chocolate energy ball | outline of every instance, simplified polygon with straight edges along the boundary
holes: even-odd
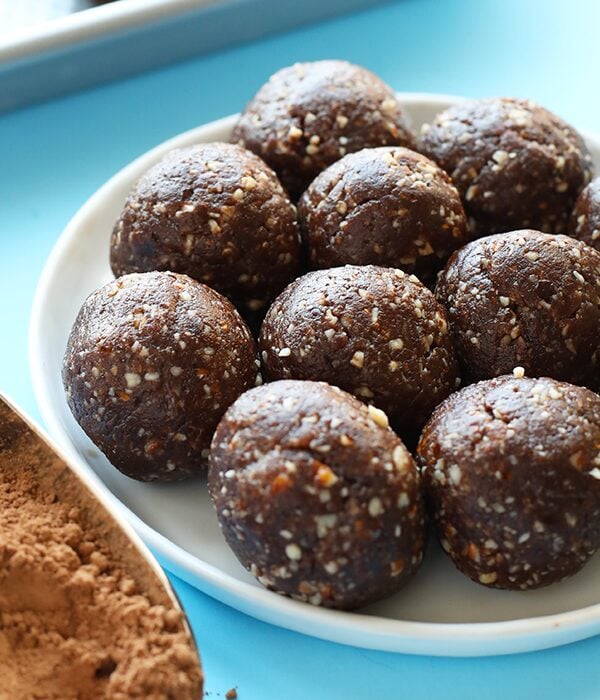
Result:
[[[246,392],[232,405],[219,424],[213,440],[209,473],[209,488],[225,538],[242,564],[267,588],[316,605],[347,609],[359,607],[396,592],[414,573],[422,560],[425,529],[418,470],[402,442],[388,427],[384,412],[364,405],[341,390],[321,382],[279,381]]]
[[[254,154],[238,146],[224,143],[206,143],[171,152],[141,178],[130,193],[122,213],[113,230],[110,249],[110,264],[115,275],[156,270],[169,270],[186,274],[212,287],[229,298],[244,311],[256,311],[270,302],[297,273],[300,255],[300,243],[295,210],[274,173]]]
[[[418,432],[433,410],[458,384],[457,364],[444,310],[431,293],[418,279],[399,270],[372,266],[346,266],[306,274],[287,287],[269,309],[261,330],[260,347],[265,373],[269,379],[307,379],[327,381],[384,410],[399,433],[409,441]]]
[[[370,71],[343,61],[327,60],[308,63],[299,63],[276,72],[248,104],[232,134],[232,140],[257,153],[276,171],[293,198],[297,198],[320,171],[344,155],[368,147],[391,145],[416,146],[416,139],[405,113],[391,88]]]
[[[374,264],[399,268],[416,275],[423,280],[432,280],[452,252],[467,242],[466,221],[459,194],[447,174],[428,158],[403,147],[380,147],[346,155],[317,176],[299,201],[299,222],[309,250],[311,265],[316,268],[334,267],[345,264]]]
[[[63,363],[63,381],[69,406],[75,418],[94,443],[104,452],[113,465],[129,477],[143,481],[171,481],[201,473],[207,466],[210,442],[215,428],[225,410],[244,391],[254,385],[257,375],[255,347],[250,332],[230,302],[216,292],[186,276],[168,272],[127,275],[107,284],[91,294],[83,304],[70,335]]]
[[[529,589],[547,585],[576,573],[600,547],[600,397],[586,389],[546,378],[533,379],[504,376],[472,385],[454,394],[438,407],[424,429],[418,448],[418,461],[439,537],[443,547],[459,570],[479,583],[498,588]]]
[[[474,234],[483,235],[523,228],[532,228],[551,233],[564,233],[567,228],[568,218],[577,197],[591,177],[592,165],[591,156],[580,135],[559,117],[530,101],[511,98],[494,98],[461,102],[438,115],[432,125],[424,127],[420,150],[441,165],[451,177],[459,190]]]
[[[600,250],[600,178],[596,178],[582,191],[577,200],[572,214],[569,226],[569,234],[574,237],[599,250]]]
[[[600,252],[570,237],[525,230],[485,237],[472,242],[453,254],[439,278],[436,290],[437,297],[445,306],[464,378],[471,381],[507,374],[520,365],[529,376],[547,376],[596,389],[600,388]]]

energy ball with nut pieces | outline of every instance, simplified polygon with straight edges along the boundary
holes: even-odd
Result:
[[[224,294],[245,313],[254,312],[268,304],[298,272],[300,243],[295,210],[274,173],[254,154],[238,146],[225,143],[204,143],[170,153],[139,180],[129,195],[122,213],[113,230],[110,251],[111,266],[115,275],[156,270],[168,270],[186,274]]]
[[[576,202],[571,218],[569,228],[569,234],[600,251],[600,178],[596,178],[582,191]]]
[[[457,364],[444,310],[431,293],[418,279],[399,270],[372,266],[346,266],[306,274],[289,285],[275,301],[267,313],[261,329],[260,346],[264,370],[268,379],[305,379],[326,381],[350,392],[359,398],[382,409],[389,415],[391,424],[406,441],[412,441],[432,411],[458,384]]]
[[[129,477],[143,481],[172,481],[202,473],[206,469],[210,443],[214,430],[225,410],[242,392],[254,385],[257,374],[255,345],[248,329],[230,302],[210,288],[186,276],[168,272],[153,272],[123,276],[92,293],[85,301],[72,328],[63,362],[63,381],[69,406],[78,423],[114,466]]]
[[[578,195],[591,177],[592,167],[591,156],[581,136],[559,117],[530,101],[511,98],[492,98],[460,102],[438,115],[432,124],[424,127],[420,150],[439,164],[451,177],[461,194],[472,232],[479,236],[523,228],[532,228],[551,233],[565,233],[569,216]]]
[[[302,232],[307,243],[312,267],[325,268],[348,264],[372,264],[399,268],[416,275],[423,281],[434,281],[435,275],[453,251],[467,242],[466,219],[458,192],[446,173],[428,158],[408,149],[400,147],[380,147],[346,155],[321,173],[310,185],[299,202],[299,219]]]
[[[548,376],[597,390],[600,386],[600,252],[570,237],[525,230],[491,236],[471,242],[453,255],[439,278],[436,290],[437,297],[445,306],[464,378],[473,381],[509,373],[517,366],[522,366],[528,376]]]
[[[418,457],[427,497],[442,546],[460,571],[479,583],[503,589],[530,589],[548,585],[576,573],[600,547],[600,397],[587,389],[545,378],[533,379],[504,376],[472,385],[454,394],[438,407],[424,429],[418,448]]]
[[[299,63],[276,72],[248,104],[232,134],[232,141],[237,142],[258,154],[276,171],[292,197],[298,198],[318,173],[347,153],[358,151],[364,148],[388,145],[416,146],[416,139],[405,113],[391,88],[371,72],[361,67],[337,59],[304,63]]]
[[[423,556],[425,528],[418,470],[400,439],[389,429],[384,412],[367,406],[337,388],[318,382],[278,381],[246,392],[231,406],[219,424],[213,440],[209,473],[209,488],[225,538],[242,564],[267,588],[300,600],[326,607],[348,609],[356,608],[397,592],[416,571]]]

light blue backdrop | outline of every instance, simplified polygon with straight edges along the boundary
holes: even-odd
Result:
[[[477,96],[505,94],[532,97],[581,127],[600,132],[600,3],[590,0],[456,0],[405,0],[188,62],[0,117],[0,388],[38,419],[26,358],[28,317],[35,285],[45,259],[68,219],[99,185],[134,157],[173,134],[238,110],[272,71],[293,61],[331,57],[345,58],[371,67],[398,90],[438,92]],[[371,652],[330,644],[265,625],[221,605],[178,581],[174,581],[189,615],[201,648],[211,697],[221,697],[231,686],[238,686],[240,700],[372,700],[387,698],[462,700],[466,698],[489,699],[599,700],[600,696],[600,637],[559,649],[511,657],[457,660],[416,657]],[[126,60],[121,56],[106,56],[106,60]]]

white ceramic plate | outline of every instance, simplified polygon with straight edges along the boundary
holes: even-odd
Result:
[[[239,564],[221,536],[203,481],[169,485],[152,485],[135,482],[119,474],[91,443],[69,413],[60,379],[61,362],[70,328],[86,295],[112,278],[108,262],[109,235],[132,183],[168,150],[197,142],[226,140],[236,118],[232,116],[182,134],[143,155],[108,181],[78,212],[62,234],[47,263],[38,287],[31,320],[30,357],[35,390],[46,426],[78,469],[94,478],[118,511],[125,515],[165,567],[208,594],[256,618],[317,637],[361,647],[420,654],[462,656],[512,653],[555,646],[600,633],[600,554],[581,573],[567,581],[536,592],[503,592],[483,588],[460,575],[435,543],[431,544],[421,571],[404,591],[359,613],[325,610],[284,598],[262,588]],[[457,98],[403,93],[401,99],[418,127]],[[600,169],[600,139],[587,135],[587,141],[593,153],[596,167]]]

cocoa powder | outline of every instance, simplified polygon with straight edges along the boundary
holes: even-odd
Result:
[[[193,642],[181,614],[151,568],[110,515],[54,453],[0,401],[0,696],[1,700],[58,699],[171,699],[184,700],[202,697],[202,675]]]

